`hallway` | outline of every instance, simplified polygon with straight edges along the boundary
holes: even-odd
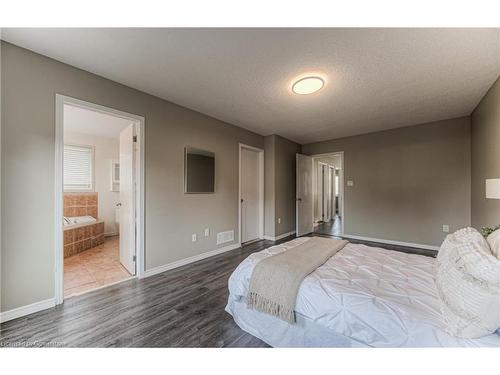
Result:
[[[325,235],[340,237],[342,233],[342,220],[340,216],[336,215],[334,220],[333,220],[329,222],[325,222],[321,223],[316,226],[315,225],[314,231],[313,233]]]

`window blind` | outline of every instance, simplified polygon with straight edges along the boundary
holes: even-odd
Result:
[[[93,191],[93,147],[65,145],[64,148],[64,191]]]

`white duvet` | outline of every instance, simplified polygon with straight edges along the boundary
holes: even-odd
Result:
[[[298,317],[298,327],[292,327],[276,318],[243,307],[253,269],[260,260],[309,240],[305,236],[251,255],[238,266],[229,279],[230,298],[226,310],[234,316],[236,322],[244,329],[274,346],[291,346],[300,345],[323,346],[328,345],[329,336],[344,338],[347,346],[403,347],[452,346],[500,346],[500,335],[493,334],[477,339],[459,339],[446,333],[435,285],[435,258],[404,253],[356,244],[349,244],[303,280],[297,297],[295,309]],[[328,334],[318,334],[318,326]],[[338,342],[332,339],[332,346],[337,346]],[[307,330],[316,332],[308,335]],[[313,342],[317,336],[319,342]]]

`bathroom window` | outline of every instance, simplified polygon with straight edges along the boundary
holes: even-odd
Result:
[[[94,189],[93,173],[94,169],[94,147],[89,146],[64,145],[64,191],[93,191]]]

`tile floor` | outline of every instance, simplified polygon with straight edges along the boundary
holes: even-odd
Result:
[[[95,247],[73,256],[69,257],[64,260],[64,297],[67,298],[71,296],[81,294],[88,291],[107,285],[130,278],[131,276],[121,264],[119,260],[119,236],[106,237],[104,244]]]

